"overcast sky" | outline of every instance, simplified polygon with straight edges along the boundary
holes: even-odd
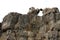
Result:
[[[16,12],[20,13],[25,14],[27,13],[29,8],[33,6],[33,7],[38,8],[43,8],[50,7],[50,8],[54,7],[58,7],[60,10],[60,0],[0,0],[0,22],[2,22],[4,16],[8,14],[10,12]],[[41,13],[38,15],[43,15]]]

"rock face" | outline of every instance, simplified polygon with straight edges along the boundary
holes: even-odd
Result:
[[[60,13],[58,9],[59,8],[53,7],[55,8],[46,8],[42,10],[43,9],[35,9],[34,7],[30,7],[32,8],[29,8],[29,10],[28,14],[25,14],[25,15],[15,12],[11,12],[3,18],[2,24],[1,22],[0,24],[0,40],[60,40]],[[38,14],[41,10],[43,12],[43,16],[38,16]]]

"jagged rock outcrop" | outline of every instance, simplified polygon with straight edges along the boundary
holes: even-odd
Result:
[[[0,32],[1,36],[0,34],[0,40],[60,40],[60,13],[58,8],[57,7],[51,8],[39,9],[35,9],[34,7],[30,7],[32,8],[29,8],[29,12],[28,13],[24,15],[20,13],[14,12],[10,12],[9,14],[4,17],[2,23],[0,23]],[[41,10],[43,14],[43,16],[38,16],[38,14]]]

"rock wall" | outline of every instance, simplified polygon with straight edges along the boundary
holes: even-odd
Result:
[[[2,24],[1,22],[0,24],[0,40],[60,40],[60,14],[59,9],[55,7],[53,8],[37,9],[36,9],[32,7],[28,9],[31,10],[26,14],[24,15],[20,13],[15,12],[11,12],[3,18]],[[43,14],[43,16],[38,16],[38,14],[41,10]]]

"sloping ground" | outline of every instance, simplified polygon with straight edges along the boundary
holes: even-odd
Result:
[[[2,24],[1,22],[0,24],[0,40],[60,40],[60,13],[58,9],[59,8],[46,8],[42,10],[43,9],[34,9],[33,7],[29,9],[30,11],[25,15],[15,12],[11,12],[3,18]],[[38,16],[39,11],[42,11],[43,12],[43,16]]]

